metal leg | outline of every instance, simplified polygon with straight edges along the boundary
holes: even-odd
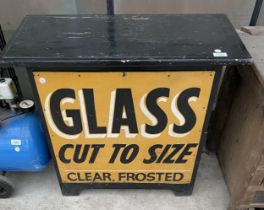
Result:
[[[75,188],[70,188],[64,185],[61,185],[61,190],[63,195],[66,196],[79,196],[82,189],[80,188],[81,189]]]

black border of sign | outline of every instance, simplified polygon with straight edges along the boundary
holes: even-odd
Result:
[[[76,65],[66,66],[61,66],[55,65],[53,68],[52,65],[42,65],[38,67],[27,67],[28,75],[32,86],[37,108],[48,140],[49,149],[50,149],[55,166],[56,171],[57,175],[63,195],[68,195],[70,196],[79,195],[82,190],[87,189],[163,189],[172,190],[177,195],[188,195],[192,194],[193,189],[196,176],[201,156],[202,150],[205,144],[207,135],[207,130],[212,110],[217,97],[218,90],[220,83],[221,76],[223,72],[224,66],[198,66],[177,66],[179,65],[171,66],[160,66],[158,67],[154,65],[144,66],[146,65],[131,65],[113,66],[87,65],[86,67],[80,66]],[[105,72],[161,72],[184,71],[215,71],[215,75],[208,105],[199,146],[194,166],[192,178],[190,184],[176,184],[142,183],[144,184],[136,183],[62,183],[62,182],[56,159],[47,127],[39,97],[33,73],[37,71],[58,72]]]

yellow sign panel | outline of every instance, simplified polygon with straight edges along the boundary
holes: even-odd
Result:
[[[43,111],[60,175],[63,183],[152,183],[185,184],[190,183],[195,163],[215,73],[211,71],[146,72],[42,72],[34,72],[35,80]]]

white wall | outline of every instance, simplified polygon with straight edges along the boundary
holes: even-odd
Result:
[[[169,14],[189,13],[223,13],[227,14],[233,24],[238,28],[244,25],[248,25],[253,9],[256,0],[180,0],[114,0],[115,8],[115,12],[118,14],[143,14],[145,13],[150,14],[165,13]],[[24,16],[28,14],[102,14],[106,13],[106,0],[0,0],[0,23],[4,30],[15,30]],[[264,20],[260,23],[264,25]]]
[[[261,11],[259,16],[258,19],[257,25],[262,26],[264,26],[264,3],[263,3]]]
[[[121,14],[147,13],[152,14],[165,13],[169,14],[200,13],[222,13],[227,14],[232,23],[238,28],[245,25],[248,25],[254,6],[256,0],[193,0],[115,0],[115,9],[116,13]]]
[[[106,0],[0,0],[0,23],[2,26],[3,30],[15,30],[25,15],[32,14],[78,14],[82,13],[91,14],[95,14],[106,13]]]

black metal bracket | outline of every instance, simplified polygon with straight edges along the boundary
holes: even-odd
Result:
[[[107,14],[110,15],[114,15],[114,4],[113,0],[107,0]]]
[[[258,19],[261,9],[263,2],[263,0],[256,0],[255,6],[253,11],[249,25],[250,26],[256,26]]]

